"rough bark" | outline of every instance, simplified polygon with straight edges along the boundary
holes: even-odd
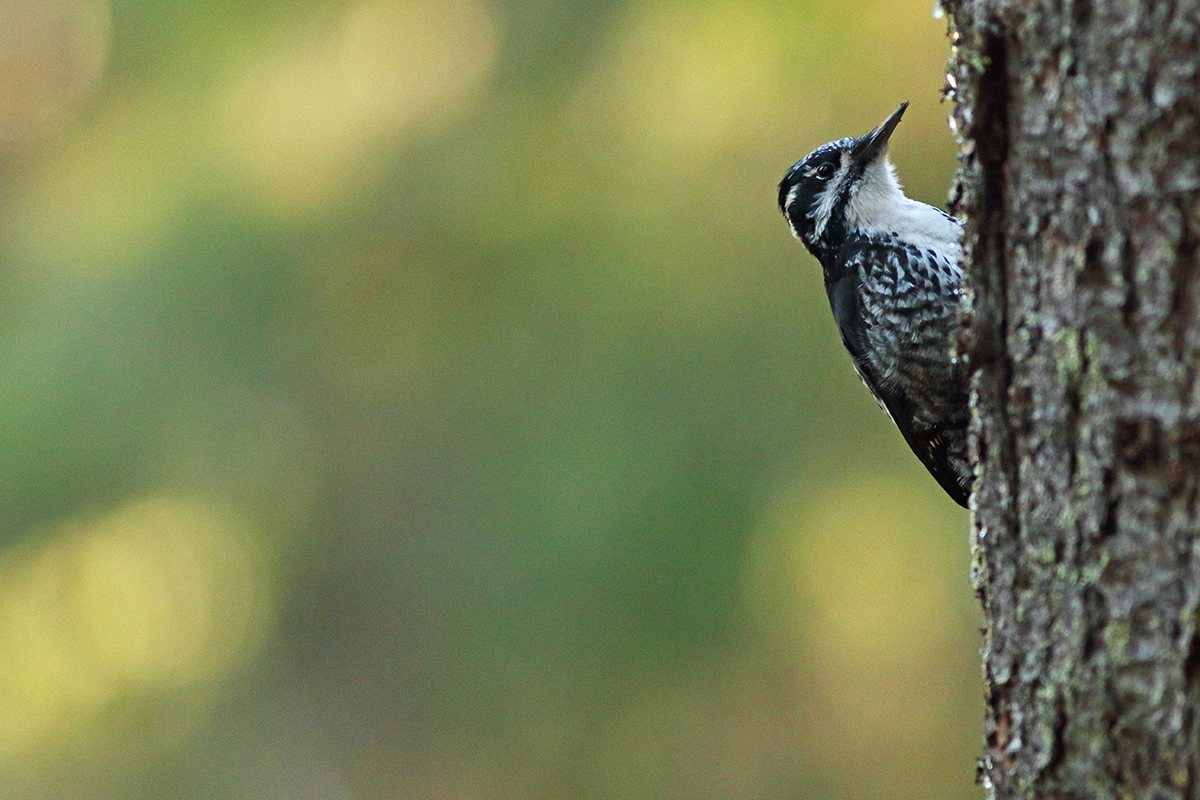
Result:
[[[986,746],[979,773],[990,798],[1200,798],[1200,656],[1196,620],[1200,599],[1200,387],[1200,25],[1200,0],[951,0],[952,76],[963,156],[953,204],[966,219],[967,283],[973,294],[959,345],[972,367],[973,451],[978,464],[974,520],[974,576],[985,610]]]

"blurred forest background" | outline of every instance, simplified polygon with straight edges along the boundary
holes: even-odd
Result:
[[[719,800],[971,798],[981,712],[976,605],[968,583],[967,519],[926,474],[855,377],[832,324],[817,265],[790,236],[776,208],[776,183],[790,164],[823,141],[864,132],[911,99],[891,152],[911,195],[942,206],[955,164],[940,93],[949,41],[925,0],[0,0],[0,798],[224,800]]]

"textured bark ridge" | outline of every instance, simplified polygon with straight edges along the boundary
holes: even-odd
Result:
[[[972,367],[973,450],[978,463],[974,523],[974,578],[988,617],[984,657],[988,695],[981,777],[991,798],[1200,798],[1200,649],[1196,621],[1200,599],[1200,249],[1200,0],[951,0],[952,80],[964,156],[952,202],[966,219],[967,283],[973,294],[959,345]]]

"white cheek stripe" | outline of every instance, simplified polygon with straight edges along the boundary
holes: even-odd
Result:
[[[827,183],[819,204],[809,213],[809,217],[815,220],[813,239],[820,238],[832,216],[834,205],[840,193],[840,188],[847,176],[851,166],[849,152],[843,151],[841,155],[841,163],[837,174]]]
[[[800,235],[795,226],[791,213],[791,208],[795,202],[800,187],[797,185],[791,188],[788,193],[784,205],[784,217],[793,236],[799,239]]]

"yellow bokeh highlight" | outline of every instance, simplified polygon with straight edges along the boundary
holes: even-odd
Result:
[[[769,649],[795,661],[803,693],[809,698],[803,738],[814,756],[841,772],[884,757],[906,762],[927,781],[962,680],[963,597],[967,597],[965,523],[941,495],[913,487],[904,478],[864,477],[816,488],[798,485],[781,491],[767,513],[751,554],[747,576],[747,609]],[[945,535],[957,524],[964,529],[961,542]],[[880,787],[862,785],[857,788],[869,793]]]
[[[687,173],[695,171],[699,160],[754,140],[777,112],[777,91],[788,48],[774,10],[754,4],[712,0],[698,4],[642,3],[632,5],[578,99],[574,110],[577,121],[592,131],[613,127],[621,140],[619,146],[637,154],[630,168],[637,171],[645,160],[659,168]],[[599,140],[598,146],[612,146]]]
[[[0,568],[0,758],[12,757],[47,743],[61,744],[73,732],[98,722],[106,708],[119,701],[194,687],[218,677],[254,649],[270,614],[267,571],[244,521],[230,512],[188,497],[148,496],[96,519],[64,523],[56,530],[8,553]]]
[[[267,43],[237,68],[218,106],[219,133],[234,172],[266,206],[279,210],[298,209],[341,194],[361,172],[361,161],[377,154],[379,146],[395,139],[419,124],[443,121],[461,110],[488,73],[498,48],[498,34],[493,12],[482,0],[361,0],[348,6],[332,26],[310,24]]]
[[[817,622],[832,643],[856,661],[878,657],[918,657],[938,635],[946,608],[951,607],[953,590],[945,575],[953,569],[953,552],[941,545],[946,516],[935,504],[940,497],[913,489],[906,480],[868,476],[812,491],[807,485],[782,490],[771,505],[752,554],[749,579],[751,611],[764,627],[804,638]]]
[[[457,119],[472,103],[494,63],[500,39],[496,15],[487,0],[359,0],[341,7],[314,7],[295,21],[268,25],[249,46],[231,47],[205,82],[170,87],[122,85],[105,98],[89,119],[42,159],[9,180],[13,189],[0,213],[0,235],[31,270],[29,285],[38,286],[47,278],[98,280],[128,268],[168,239],[191,202],[214,191],[249,200],[254,213],[286,218],[322,207],[358,191],[388,164],[387,150]],[[32,94],[0,78],[0,143],[21,124],[20,136],[28,138],[51,134],[49,119],[77,107],[82,90]],[[82,0],[54,0],[47,7],[70,6],[89,26],[78,34],[86,40],[86,86],[91,87],[103,77],[108,36],[107,7]],[[55,86],[57,62],[30,58],[22,72],[31,84]],[[1,66],[10,34],[0,33]],[[25,52],[13,46],[12,59]]]
[[[184,202],[205,168],[194,153],[195,142],[181,131],[179,117],[163,105],[129,98],[127,103],[115,103],[97,112],[90,121],[31,172],[20,176],[18,188],[8,205],[0,209],[0,229],[13,252],[32,270],[27,282],[41,288],[48,277],[73,284],[81,279],[100,280],[126,268],[140,255],[160,248],[184,210]]]

